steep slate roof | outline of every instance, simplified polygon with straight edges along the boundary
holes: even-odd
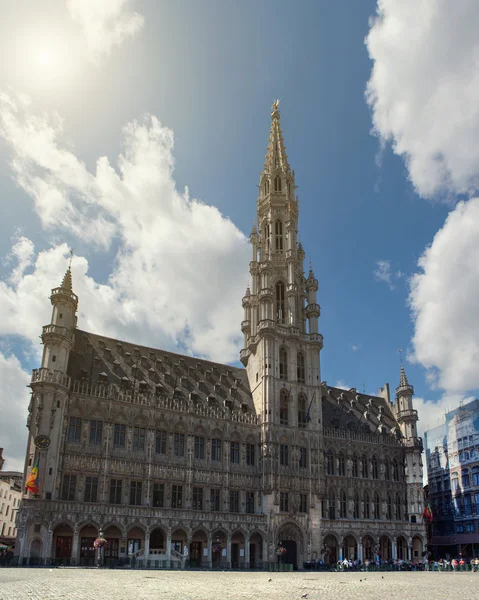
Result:
[[[323,429],[348,429],[355,431],[373,433],[381,433],[397,435],[397,424],[391,406],[387,400],[381,397],[360,394],[354,389],[348,390],[328,386],[324,382],[322,386],[323,400]]]
[[[231,409],[256,414],[246,373],[244,369],[130,343],[102,336],[77,329],[75,333],[75,345],[69,359],[68,372],[73,381],[115,384],[119,386],[131,386],[135,384],[142,388],[143,393],[154,393],[160,391],[170,397],[188,399],[196,394],[195,401],[213,405],[223,405],[228,404]]]

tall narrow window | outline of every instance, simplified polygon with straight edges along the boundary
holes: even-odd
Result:
[[[386,511],[386,516],[387,520],[392,520],[392,506],[391,497],[389,493],[387,494]]]
[[[378,462],[376,457],[374,456],[373,455],[372,462],[372,478],[374,479],[378,479]]]
[[[285,323],[285,288],[284,283],[280,281],[276,285],[276,319],[278,323]]]
[[[221,451],[222,447],[221,440],[214,437],[211,441],[211,460],[216,462],[220,462],[222,457],[221,456],[222,452]]]
[[[352,460],[352,477],[358,478],[359,474],[358,464],[358,460],[357,456],[353,455]]]
[[[239,512],[239,491],[237,490],[230,490],[230,512],[235,512],[235,513]]]
[[[98,477],[92,477],[88,476],[87,478],[86,476],[85,489],[84,502],[97,502],[98,481]]]
[[[114,448],[125,448],[126,429],[126,425],[117,423],[114,427]]]
[[[345,491],[341,491],[340,494],[339,514],[340,518],[346,518],[347,503],[346,499],[346,495]]]
[[[281,179],[278,175],[274,180],[274,190],[277,191],[281,191]]]
[[[239,442],[235,441],[231,441],[233,442],[230,442],[230,463],[237,464],[241,463],[240,462],[240,446]]]
[[[288,492],[280,492],[280,512],[288,512],[289,510],[289,496]]]
[[[394,458],[393,463],[393,481],[399,481],[399,467],[398,462],[396,458]]]
[[[73,501],[75,500],[76,487],[77,477],[76,475],[64,475],[62,485],[62,500]]]
[[[276,251],[282,252],[283,250],[283,223],[279,220],[275,222],[275,247]]]
[[[367,457],[365,456],[363,456],[361,460],[361,477],[366,478],[368,478],[368,464]]]
[[[307,420],[306,399],[304,395],[300,394],[298,398],[298,427],[305,428],[306,426]]]
[[[374,516],[373,514],[374,519],[379,520],[380,518],[380,505],[379,496],[377,492],[374,495],[373,510],[374,508]]]
[[[390,480],[390,466],[388,461],[386,460],[384,465],[385,479],[386,480]]]
[[[305,383],[305,362],[304,355],[302,352],[298,352],[297,357],[297,379],[299,383]]]
[[[396,520],[401,520],[401,503],[399,494],[396,494],[395,503],[395,516]]]
[[[157,507],[162,508],[164,505],[164,483],[159,483],[157,482],[153,484],[153,507]]]
[[[173,485],[172,488],[172,493],[171,508],[176,508],[181,509],[182,507],[182,495],[183,489],[181,485]]]
[[[194,441],[194,457],[195,459],[199,459],[201,460],[205,458],[205,438],[202,436],[195,436]]]
[[[133,451],[145,451],[145,438],[146,432],[145,428],[138,427],[134,427],[133,436]]]
[[[90,445],[101,445],[102,439],[102,434],[103,422],[96,420],[90,420]]]
[[[109,498],[110,504],[121,504],[122,484],[122,480],[114,479],[110,479],[110,491]]]
[[[287,391],[283,389],[280,393],[280,425],[288,425],[288,399],[289,395]]]
[[[220,489],[212,488],[210,491],[210,510],[213,511],[220,511]]]
[[[130,481],[130,505],[142,505],[142,481]]]
[[[203,488],[199,487],[193,487],[193,498],[192,509],[195,510],[203,510]]]
[[[365,519],[369,519],[370,517],[370,503],[369,496],[368,492],[365,492],[364,495],[364,517]]]
[[[360,510],[359,507],[359,495],[356,491],[354,494],[353,507],[353,518],[358,519],[359,519]]]
[[[255,445],[252,443],[247,443],[246,446],[246,464],[249,466],[254,466],[255,464]]]
[[[334,455],[331,450],[329,450],[326,455],[326,471],[328,475],[333,475],[335,474],[334,463]]]
[[[289,448],[287,444],[280,444],[280,465],[284,466],[288,466],[289,464]]]
[[[307,468],[307,448],[305,447],[300,447],[299,450],[299,468]]]
[[[335,509],[335,494],[333,490],[329,490],[328,501],[328,518],[330,519],[334,519],[336,518]]]
[[[287,350],[283,347],[281,347],[279,351],[279,375],[280,379],[284,380],[288,380],[287,367]]]
[[[177,457],[182,457],[184,456],[185,448],[185,437],[183,433],[174,433],[174,456]]]
[[[68,436],[68,442],[76,443],[80,443],[81,439],[81,426],[82,422],[80,417],[70,417],[69,423]]]
[[[347,475],[346,474],[345,463],[345,459],[344,455],[340,454],[338,456],[338,475],[343,476]]]
[[[253,491],[247,491],[246,494],[246,513],[253,514],[255,511],[255,492]]]

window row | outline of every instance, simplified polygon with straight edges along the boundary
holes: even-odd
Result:
[[[455,472],[451,474],[451,488],[453,492],[461,488],[459,487],[465,488],[473,486],[479,486],[479,466],[474,466],[472,470],[465,468],[461,470],[461,476],[459,481],[459,473]],[[437,491],[442,491],[442,482],[438,480],[437,485]]]
[[[287,444],[280,444],[279,449],[279,459],[280,465],[285,466],[289,466],[292,462],[292,458],[289,445]],[[308,452],[306,447],[299,447],[297,450],[297,455],[298,467],[304,469],[308,467]]]
[[[366,478],[379,479],[379,465],[378,460],[374,455],[371,460],[365,456],[359,457],[354,454],[351,458],[351,476],[355,478]],[[338,454],[337,458],[332,451],[328,450],[326,453],[326,474],[333,475],[346,476],[346,457],[342,454]],[[383,467],[384,480],[401,481],[402,475],[399,462],[396,458],[390,463],[384,460]]]
[[[387,493],[382,503],[378,492],[371,495],[366,491],[361,495],[357,492],[354,493],[348,511],[348,503],[345,491],[341,491],[337,494],[330,489],[327,500],[327,504],[323,509],[323,514],[330,519],[344,518],[385,520],[408,520],[406,508],[407,504],[407,497],[402,502],[399,493],[393,496]]]
[[[125,449],[127,445],[127,425],[118,423],[114,425],[113,448]],[[133,427],[132,443],[131,450],[144,452],[146,448],[146,428],[140,427]],[[82,420],[78,417],[69,417],[68,442],[73,443],[80,443]],[[155,454],[168,455],[168,432],[164,430],[155,430]],[[193,455],[195,459],[203,460],[207,458],[207,446],[205,436],[194,436]],[[216,438],[211,438],[209,457],[212,462],[223,462],[223,440]],[[176,457],[185,457],[186,434],[181,433],[173,433],[173,441],[172,454]],[[90,425],[90,445],[98,445],[102,444],[103,425],[101,421],[91,420]],[[232,440],[229,444],[229,462],[235,464],[241,464],[241,443]],[[252,466],[256,465],[256,447],[254,443],[245,443],[244,447],[245,453],[245,465]]]
[[[283,380],[288,380],[288,350],[282,345],[279,350],[279,377]],[[299,383],[305,383],[305,358],[303,352],[298,352],[296,356],[296,378]],[[280,282],[276,285],[277,293],[277,301],[279,297],[283,299],[283,304],[279,307],[283,306],[282,310],[284,311],[284,284]],[[278,295],[278,290],[282,290],[282,294]]]
[[[296,423],[292,421],[293,417],[292,413],[295,407],[293,403],[290,391],[282,389],[280,393],[280,397],[279,416],[281,425],[296,425],[301,428],[305,428],[310,419],[310,413],[311,407],[308,403],[305,394],[299,394],[297,401],[296,412]]]
[[[280,512],[290,512],[293,508],[297,509],[299,513],[308,513],[308,498],[307,494],[301,493],[299,495],[299,504],[296,508],[291,505],[290,492],[280,492],[279,504],[280,508]]]
[[[193,486],[191,496],[191,506],[185,506],[185,487],[181,485],[171,484],[171,495],[167,495],[167,484],[160,482],[153,482],[150,488],[150,497],[146,499],[147,488],[144,482],[136,480],[130,481],[129,488],[124,480],[111,478],[109,484],[107,501],[111,504],[127,504],[136,506],[149,505],[156,508],[173,508],[177,509],[188,508],[195,510],[221,511],[255,513],[255,491],[247,491],[231,490],[227,493],[219,488],[206,488]],[[61,499],[68,501],[77,501],[77,475],[65,474],[62,481]],[[99,494],[99,478],[94,476],[87,476],[85,482],[83,501],[87,503],[95,503],[101,501]]]

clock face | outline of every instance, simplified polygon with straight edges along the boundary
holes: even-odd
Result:
[[[49,447],[50,443],[50,439],[48,436],[44,435],[37,435],[35,439],[35,444],[37,448],[42,449],[46,449]]]

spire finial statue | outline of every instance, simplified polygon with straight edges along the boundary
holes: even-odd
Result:
[[[74,255],[74,251],[72,247],[70,250],[70,254],[69,269],[71,269],[72,261]]]
[[[403,350],[400,348],[399,347],[398,351],[400,358],[400,363],[402,367],[403,364],[402,358],[402,354]]]

